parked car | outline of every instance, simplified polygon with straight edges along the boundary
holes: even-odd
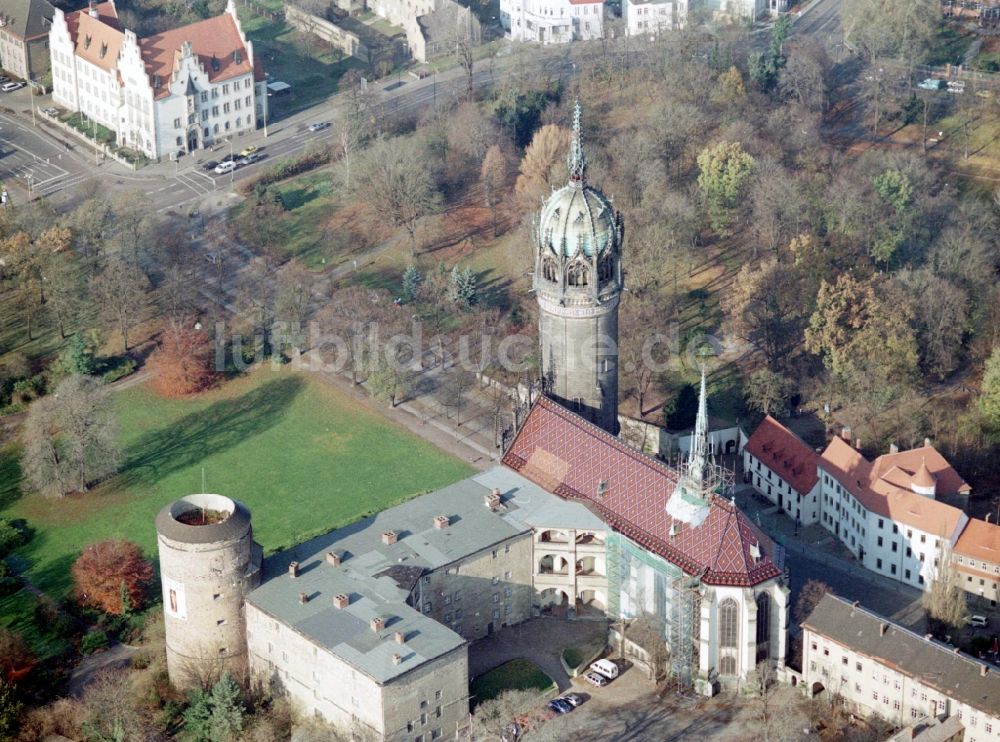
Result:
[[[548,708],[559,714],[565,714],[570,712],[573,710],[574,706],[568,702],[560,698],[556,698],[548,702]]]
[[[245,158],[258,151],[259,148],[255,145],[250,145],[242,150],[239,154],[241,157]]]
[[[965,87],[965,81],[949,81],[947,84],[947,92],[952,93],[959,94],[964,93]]]
[[[46,115],[54,117],[58,117],[59,113],[58,109],[50,107],[46,107],[41,109],[42,113],[46,114]]]
[[[574,708],[580,706],[584,701],[584,697],[579,694],[575,693],[568,693],[556,700],[566,701],[567,703],[571,704]]]
[[[264,153],[260,152],[252,152],[238,160],[238,165],[248,165],[258,161],[264,157]]]
[[[238,155],[232,154],[226,154],[219,162],[222,163],[233,161],[234,162],[239,159]]]
[[[324,130],[330,127],[332,125],[328,122],[318,122],[309,126],[309,132],[316,132]]]
[[[229,173],[235,170],[238,166],[235,161],[230,160],[221,162],[215,167],[214,172],[217,174],[224,174]]]
[[[611,681],[607,677],[596,672],[589,672],[584,675],[584,679],[593,685],[599,687],[603,687]]]
[[[968,622],[969,625],[975,627],[984,627],[988,626],[988,620],[985,616],[974,614],[969,617]]]
[[[12,82],[14,81],[5,83],[0,87],[0,91],[5,92],[11,92],[23,88],[26,84],[23,82]]]
[[[927,78],[917,84],[919,88],[927,90],[939,90],[946,87],[946,81],[944,80],[932,78]]]
[[[219,162],[214,160],[210,160],[202,166],[204,170],[209,172],[214,171],[216,167],[220,164]]]
[[[613,661],[606,659],[602,659],[596,661],[590,665],[589,670],[592,672],[596,672],[604,676],[610,680],[617,678],[619,674],[619,668]]]
[[[10,77],[4,75],[0,75],[0,83],[5,83],[9,81],[10,81]]]

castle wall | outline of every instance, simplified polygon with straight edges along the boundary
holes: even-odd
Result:
[[[471,641],[484,637],[504,626],[520,623],[531,616],[532,602],[532,537],[529,532],[521,536],[496,545],[424,576],[414,591],[414,605],[426,615],[449,627],[464,638]]]
[[[468,657],[465,645],[383,685],[251,604],[246,609],[247,638],[251,670],[258,678],[269,681],[282,690],[303,715],[317,714],[352,738],[360,740],[374,739],[401,740],[420,735],[425,739],[453,738],[458,727],[468,717]]]

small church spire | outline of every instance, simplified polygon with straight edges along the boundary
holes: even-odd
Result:
[[[708,461],[708,446],[707,437],[708,425],[706,379],[705,365],[701,366],[701,376],[698,411],[689,454],[689,472],[691,477],[697,480],[699,484],[702,482]]]
[[[582,110],[578,99],[575,103],[571,146],[567,161],[570,183],[583,183],[585,178],[586,159],[582,144],[581,121],[581,114]]]

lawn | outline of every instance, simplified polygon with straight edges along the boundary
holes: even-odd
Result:
[[[471,695],[474,703],[485,701],[496,697],[505,691],[515,689],[523,690],[536,689],[543,692],[553,686],[553,680],[531,661],[526,659],[515,659],[475,678],[471,684]]]
[[[327,98],[336,92],[340,77],[351,68],[363,69],[364,65],[358,58],[341,56],[334,52],[329,45],[293,29],[283,21],[277,21],[255,14],[241,6],[239,12],[243,30],[254,44],[254,52],[260,58],[271,81],[283,81],[293,86],[290,96],[270,99],[273,110],[269,112],[269,119],[277,120],[293,112],[305,109]]]
[[[125,459],[120,475],[81,497],[52,501],[32,495],[17,498],[15,492],[0,493],[0,515],[26,518],[38,532],[20,555],[29,563],[28,578],[52,596],[64,595],[70,587],[69,567],[82,547],[103,538],[131,538],[155,557],[154,515],[169,501],[205,489],[241,500],[252,509],[255,537],[268,553],[307,539],[468,475],[472,469],[326,385],[289,367],[265,367],[191,400],[165,400],[142,386],[120,391],[117,397]]]

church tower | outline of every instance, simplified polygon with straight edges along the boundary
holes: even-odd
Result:
[[[569,179],[567,185],[553,192],[544,205],[534,228],[535,252],[534,288],[540,308],[539,324],[541,373],[546,394],[616,436],[618,432],[618,310],[623,284],[621,260],[624,231],[622,218],[605,196],[586,182],[586,160],[582,143],[580,122],[581,110],[578,102],[574,114],[572,141],[568,159]]]

